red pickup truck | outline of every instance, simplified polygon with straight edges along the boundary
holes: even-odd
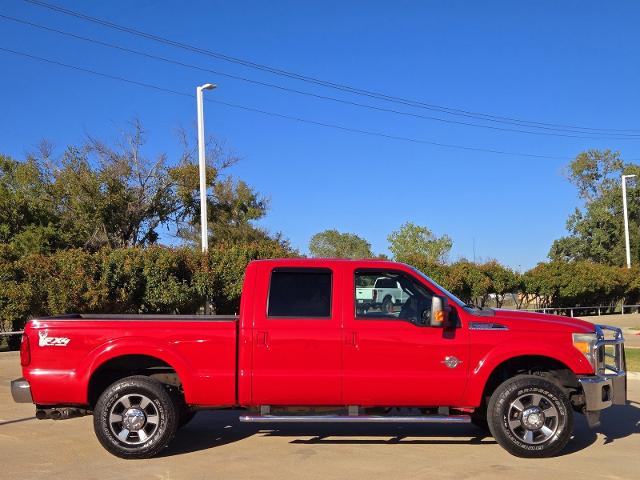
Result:
[[[24,377],[11,382],[14,401],[36,403],[36,417],[60,419],[92,413],[96,437],[109,452],[122,458],[143,458],[155,455],[170,442],[175,433],[200,409],[241,408],[241,422],[350,422],[471,423],[489,430],[499,444],[512,454],[525,457],[551,456],[561,451],[571,437],[574,411],[585,414],[590,425],[597,425],[601,409],[626,402],[626,380],[622,331],[570,318],[517,311],[480,309],[467,305],[419,271],[407,265],[383,261],[284,259],[251,262],[246,270],[239,316],[71,315],[33,319],[25,326],[20,355]],[[385,277],[404,290],[403,300],[385,309],[359,305],[355,291]]]

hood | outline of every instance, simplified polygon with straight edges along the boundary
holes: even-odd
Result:
[[[537,330],[562,331],[574,333],[591,333],[595,331],[594,324],[584,320],[556,315],[538,313],[520,310],[493,309],[494,314],[485,319],[483,314],[478,315],[478,321],[484,321],[503,324],[513,330]]]

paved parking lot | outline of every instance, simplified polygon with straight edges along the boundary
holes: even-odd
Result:
[[[602,324],[616,326],[622,328],[625,339],[625,344],[627,347],[640,348],[640,314],[634,314],[616,315],[606,315],[600,316],[580,317],[583,319],[596,324]]]
[[[0,353],[0,477],[4,479],[102,479],[106,478],[167,479],[290,479],[363,478],[486,479],[502,478],[535,479],[638,479],[640,471],[640,379],[629,380],[631,404],[624,407],[614,407],[603,415],[603,426],[595,433],[588,429],[581,415],[576,416],[575,436],[563,456],[551,459],[525,460],[510,456],[473,426],[311,426],[307,425],[259,426],[239,424],[235,412],[200,412],[192,424],[180,431],[172,446],[161,457],[148,460],[126,461],[113,457],[101,448],[93,434],[91,417],[56,422],[34,420],[32,405],[14,404],[10,397],[9,380],[20,375],[17,353]]]

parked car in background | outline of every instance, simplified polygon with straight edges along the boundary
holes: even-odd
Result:
[[[393,275],[376,278],[372,287],[356,287],[356,297],[358,305],[363,308],[376,308],[387,313],[393,313],[394,307],[402,305],[410,297],[403,289],[397,277]],[[362,279],[366,282],[366,276]]]

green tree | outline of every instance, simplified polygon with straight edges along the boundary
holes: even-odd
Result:
[[[483,270],[480,266],[472,262],[463,259],[449,266],[444,287],[450,289],[464,301],[469,304],[473,304],[479,307],[484,307],[492,287],[491,279]]]
[[[163,153],[151,159],[142,153],[146,140],[144,130],[139,122],[134,122],[132,131],[126,133],[120,145],[111,146],[92,138],[80,147],[69,147],[60,161],[52,168],[53,188],[61,218],[61,225],[67,231],[73,231],[76,238],[82,242],[80,246],[92,250],[104,247],[117,248],[149,245],[157,242],[159,227],[169,225],[179,208],[167,166],[166,157]]]
[[[336,230],[325,230],[325,231],[317,233],[311,237],[309,244],[309,250],[312,256],[318,258],[348,258],[352,259],[365,258],[372,258],[373,254],[371,250],[371,245],[364,239],[354,234],[348,233],[342,233]]]
[[[624,268],[622,274],[623,279],[625,286],[625,291],[624,304],[640,304],[640,267],[636,264],[630,269]]]
[[[258,193],[244,181],[236,179],[226,174],[226,170],[239,161],[239,157],[224,144],[210,137],[207,141],[206,175],[208,188],[207,203],[207,220],[210,244],[234,242],[274,241],[285,247],[291,248],[280,232],[273,235],[253,223],[264,217],[268,209],[268,199]],[[183,151],[177,165],[169,170],[169,175],[173,182],[176,196],[180,207],[176,213],[177,235],[191,244],[196,245],[200,244],[200,207],[199,166],[194,154],[197,150],[189,140],[185,132],[180,131]]]
[[[556,240],[550,249],[549,256],[552,260],[587,260],[610,265],[623,265],[625,260],[621,178],[622,174],[633,174],[640,175],[640,165],[623,162],[619,153],[608,150],[591,150],[580,153],[568,166],[568,178],[578,189],[579,196],[583,203],[582,208],[577,208],[567,221],[567,228],[569,235]],[[640,262],[640,188],[631,186],[628,190],[629,219],[631,246],[633,258],[632,263]]]
[[[47,174],[35,158],[28,158],[25,162],[20,162],[9,157],[0,155],[0,243],[6,244],[22,255],[30,253],[47,253],[62,247],[72,239],[68,237],[67,233],[60,229],[60,220],[55,201]]]
[[[626,275],[625,268],[594,263],[589,261],[566,262],[562,261],[554,261],[546,263],[541,263],[524,274],[524,284],[525,290],[537,307],[565,307],[610,305],[612,308],[629,294],[633,295],[633,287],[629,283],[631,278]]]
[[[518,293],[522,287],[522,282],[520,274],[511,269],[500,264],[497,261],[493,260],[479,266],[481,270],[491,280],[490,293],[495,295],[496,308],[501,308],[503,304],[505,296],[512,293]]]
[[[388,236],[389,248],[393,255],[395,260],[401,262],[406,262],[416,257],[421,257],[427,262],[436,263],[440,263],[444,262],[453,245],[452,240],[446,235],[439,237],[435,236],[427,227],[419,226],[407,221],[398,230],[393,232]]]
[[[179,207],[168,172],[165,154],[151,160],[142,153],[146,134],[139,121],[134,121],[131,128],[117,145],[112,146],[90,137],[81,145],[68,147],[60,158],[52,158],[50,148],[45,144],[37,155],[31,155],[22,163],[3,157],[0,163],[0,200],[2,213],[0,217],[0,241],[13,245],[21,253],[46,253],[65,248],[82,248],[93,251],[106,246],[113,248],[148,245],[157,242],[159,226],[169,224]]]
[[[169,162],[165,154],[149,155],[145,153],[147,136],[141,123],[135,119],[119,141],[110,144],[89,136],[81,145],[68,147],[60,158],[53,158],[48,145],[22,163],[0,155],[0,243],[8,244],[20,254],[53,252],[60,249],[77,248],[94,251],[104,247],[115,248],[146,246],[156,244],[162,229],[192,244],[199,243],[200,207],[198,162],[192,157],[196,150],[182,138],[183,152],[175,162]],[[268,202],[245,182],[228,176],[225,171],[239,159],[222,144],[210,138],[208,143],[207,178],[209,189],[207,200],[210,243],[234,242],[274,241],[286,248],[291,248],[281,234],[272,235],[252,223],[266,215]]]

